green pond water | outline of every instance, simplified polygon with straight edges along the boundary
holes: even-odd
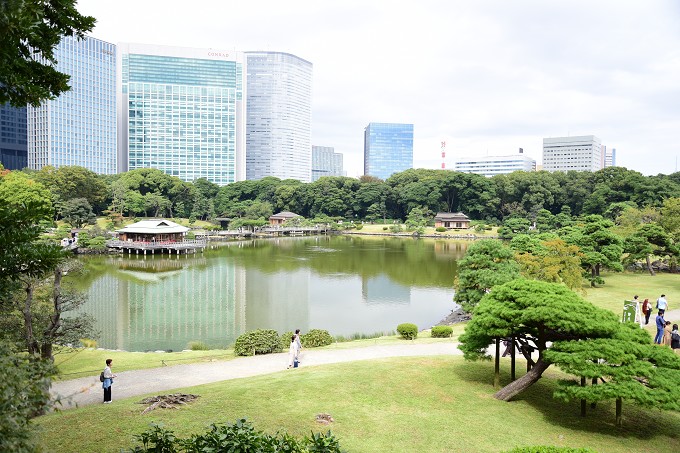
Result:
[[[136,351],[185,349],[190,341],[201,341],[213,347],[225,347],[233,343],[240,334],[253,329],[274,329],[281,333],[299,328],[304,332],[312,328],[327,329],[333,336],[395,331],[398,323],[413,322],[421,329],[434,325],[455,308],[453,285],[458,260],[464,255],[468,243],[441,240],[361,237],[355,236],[306,236],[308,237],[263,239],[218,244],[194,255],[100,256],[82,258],[87,272],[74,283],[88,294],[88,302],[80,309],[95,316],[97,329],[101,332],[98,342],[99,347]]]

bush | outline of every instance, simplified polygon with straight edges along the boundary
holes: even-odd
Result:
[[[291,339],[295,332],[289,331],[280,335],[279,340],[279,346],[281,350],[287,352],[289,349],[291,343]]]
[[[410,340],[417,338],[418,329],[416,325],[411,323],[403,323],[397,326],[397,331],[401,336],[402,338]]]
[[[193,351],[206,350],[210,350],[210,347],[205,343],[201,341],[192,341],[188,343],[187,348],[188,349]]]
[[[162,425],[152,424],[147,431],[134,438],[143,445],[132,448],[131,452],[165,452],[163,453],[206,451],[228,451],[273,453],[278,452],[311,452],[338,453],[342,451],[337,439],[329,430],[327,434],[319,433],[312,433],[311,437],[306,436],[299,440],[289,434],[278,432],[272,435],[257,430],[245,419],[241,419],[231,424],[211,424],[206,432],[184,439],[176,437],[173,431],[165,429]]]
[[[452,336],[453,331],[452,327],[448,326],[434,326],[431,330],[431,336],[434,338],[447,338]]]
[[[313,329],[308,332],[302,335],[301,336],[301,342],[303,347],[310,348],[325,346],[329,345],[333,343],[333,338],[327,330],[317,329]]]
[[[355,226],[356,230],[361,230],[363,228],[363,224],[356,224]]]
[[[398,233],[403,231],[402,225],[400,224],[392,224],[394,225],[390,225],[389,228],[390,232],[394,233]]]
[[[384,226],[382,227],[383,231],[387,231],[388,229],[388,227],[386,226]]]
[[[448,229],[442,226],[439,226],[438,228],[437,226],[435,230],[438,232],[446,232],[447,230]]]
[[[528,446],[524,447],[517,447],[511,450],[506,451],[505,453],[597,453],[593,450],[585,448],[557,447],[552,446]]]
[[[107,239],[106,238],[101,236],[97,236],[89,240],[89,242],[87,248],[95,250],[102,250],[106,249],[106,243]]]
[[[247,356],[257,354],[266,354],[280,351],[279,336],[275,330],[258,329],[253,331],[247,332],[239,336],[235,343],[234,350],[237,355],[242,356]]]

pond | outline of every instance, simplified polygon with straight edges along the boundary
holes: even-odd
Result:
[[[281,333],[299,328],[304,332],[314,328],[328,330],[333,336],[393,332],[399,323],[412,322],[422,329],[432,327],[455,308],[453,285],[458,260],[464,255],[468,242],[461,241],[383,237],[343,236],[308,236],[304,237],[259,239],[218,244],[196,255],[100,256],[82,258],[86,273],[73,282],[88,294],[88,302],[80,309],[95,317],[97,330],[101,332],[98,347],[131,351],[182,350],[192,341],[201,341],[212,347],[228,347],[242,333],[256,329],[274,329]]]

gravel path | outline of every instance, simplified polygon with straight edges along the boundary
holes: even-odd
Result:
[[[286,371],[288,359],[288,353],[280,353],[237,358],[229,361],[180,365],[158,368],[118,372],[113,387],[113,400],[159,392],[172,393],[171,390],[209,383]],[[419,344],[407,343],[395,345],[340,349],[304,349],[301,356],[301,366],[307,367],[335,363],[391,357],[453,355],[463,355],[457,347],[458,343],[451,341],[443,341],[438,343]],[[51,395],[62,398],[62,409],[100,403],[103,399],[103,391],[97,375],[83,378],[54,382],[51,388]]]

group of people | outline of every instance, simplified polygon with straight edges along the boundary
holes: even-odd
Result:
[[[655,321],[657,331],[654,340],[655,344],[671,346],[670,347],[680,354],[680,334],[678,331],[678,324],[671,325],[671,321],[666,321],[664,317],[669,306],[664,293],[657,299],[655,307],[658,311]],[[642,311],[645,317],[645,324],[649,324],[649,320],[652,310],[652,304],[648,299],[644,299],[642,306]],[[637,295],[633,297],[635,301],[639,300]]]

